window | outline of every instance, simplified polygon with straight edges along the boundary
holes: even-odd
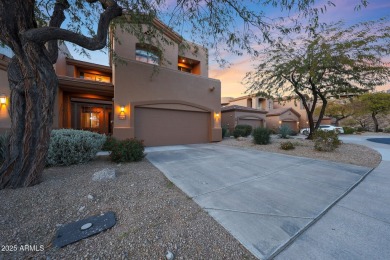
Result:
[[[156,65],[159,65],[160,61],[160,57],[158,49],[156,47],[149,45],[136,43],[136,60],[138,61]]]
[[[111,82],[111,78],[108,76],[101,75],[97,74],[84,72],[80,72],[80,78],[96,81],[109,83]]]
[[[178,70],[184,72],[200,75],[200,63],[199,61],[188,58],[182,56],[178,56]]]

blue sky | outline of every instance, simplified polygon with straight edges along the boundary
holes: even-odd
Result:
[[[232,65],[228,68],[220,68],[218,64],[215,61],[213,55],[213,50],[210,50],[209,65],[209,77],[221,80],[222,90],[222,96],[237,97],[243,95],[246,88],[241,82],[246,73],[250,71],[255,63],[251,59],[248,55],[245,55],[238,57],[228,53],[227,52],[225,57]],[[320,17],[320,22],[335,22],[340,20],[344,20],[346,24],[350,25],[358,22],[376,19],[390,14],[390,0],[373,0],[369,1],[369,6],[358,11],[354,10],[358,0],[332,0],[337,5],[334,7],[328,7],[327,12]],[[91,59],[72,53],[75,59],[78,59],[105,65],[108,65],[108,56],[99,51],[91,52]],[[264,9],[271,17],[280,15],[285,16],[289,14],[280,12],[280,10],[268,8],[269,9]],[[390,83],[377,89],[380,90],[390,89]],[[323,5],[328,1],[318,1],[317,5]],[[72,48],[70,45],[69,48],[72,52]],[[196,39],[190,39],[192,40],[196,42]]]

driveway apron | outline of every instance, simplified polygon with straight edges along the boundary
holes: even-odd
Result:
[[[189,145],[147,148],[147,159],[163,172],[166,176],[170,180],[204,209],[248,249],[252,254],[261,259],[267,259],[271,257],[297,236],[341,197],[367,173],[371,170],[370,168],[307,158],[298,157],[214,144]]]

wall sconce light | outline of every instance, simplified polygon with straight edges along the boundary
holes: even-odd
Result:
[[[1,94],[0,97],[0,104],[2,105],[6,105],[7,100],[7,96],[6,98],[5,94]]]
[[[282,124],[282,121],[279,121],[279,124]]]
[[[125,106],[120,106],[120,112],[118,116],[119,119],[121,120],[125,120],[126,118],[125,110]]]
[[[218,117],[221,115],[219,113],[215,113],[215,116]]]

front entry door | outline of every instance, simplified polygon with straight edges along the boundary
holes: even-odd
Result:
[[[86,130],[103,134],[112,134],[112,124],[111,126],[112,118],[112,105],[108,105],[88,103],[84,103],[72,102],[72,115],[71,126],[73,129]]]

